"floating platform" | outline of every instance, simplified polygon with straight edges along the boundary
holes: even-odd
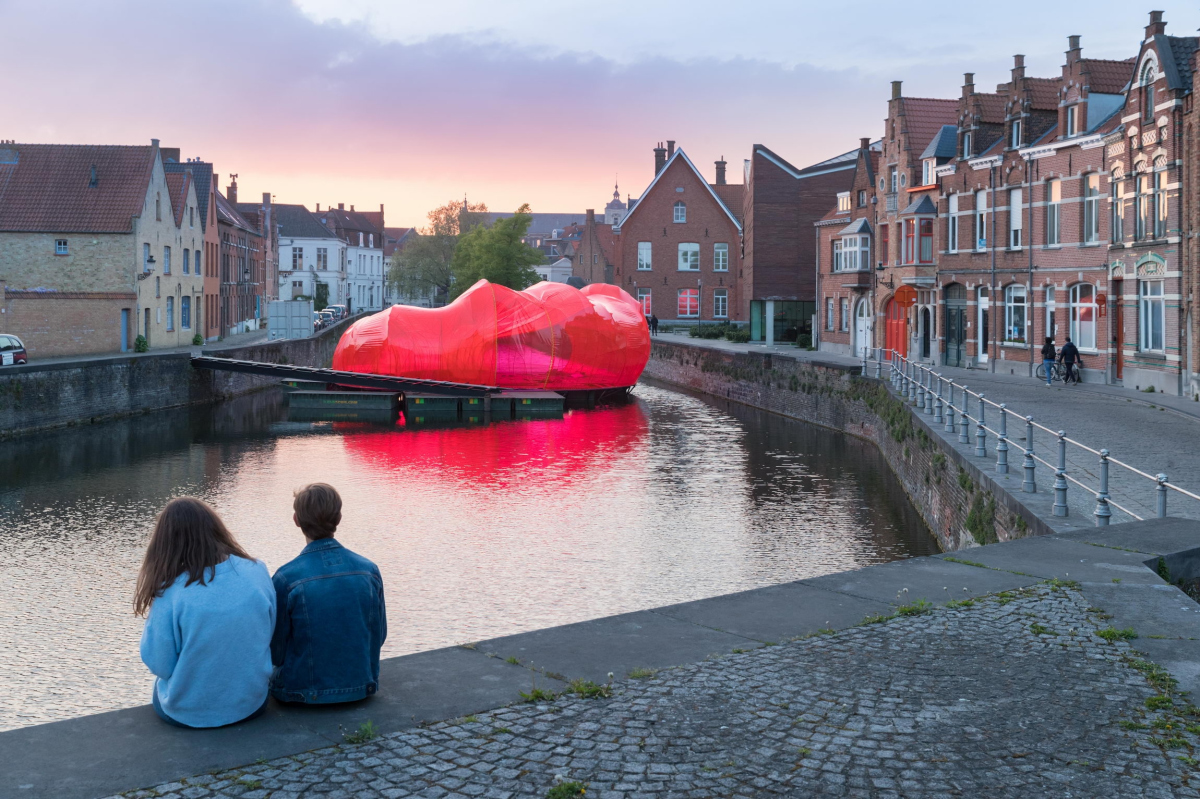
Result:
[[[490,397],[491,412],[494,419],[513,418],[541,418],[559,416],[563,414],[565,400],[562,394],[548,391],[504,390],[495,393]]]
[[[420,393],[406,392],[403,398],[403,404],[406,415],[459,415],[462,398],[450,396]],[[482,397],[474,399],[482,405]]]
[[[293,390],[288,395],[290,409],[318,411],[367,411],[397,413],[399,409],[399,393],[365,391],[327,391]]]

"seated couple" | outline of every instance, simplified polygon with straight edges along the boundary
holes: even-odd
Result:
[[[268,693],[280,702],[318,704],[363,700],[378,690],[380,648],[387,634],[382,578],[375,564],[343,547],[333,537],[341,518],[341,498],[332,486],[317,483],[295,492],[293,520],[308,542],[298,557],[278,569],[272,579],[263,563],[252,558],[238,544],[214,510],[197,498],[174,498],[159,514],[138,579],[134,612],[147,616],[141,642],[141,658],[156,677],[152,705],[161,719],[178,727],[215,728],[254,718],[266,710]]]

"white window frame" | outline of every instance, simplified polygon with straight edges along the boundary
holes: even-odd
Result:
[[[825,297],[825,329],[828,331],[833,331],[835,326],[834,313],[834,298],[830,297]]]
[[[1071,138],[1077,136],[1081,133],[1079,119],[1081,108],[1080,103],[1066,107],[1066,137]]]
[[[678,318],[698,318],[700,313],[699,288],[679,288],[677,295],[677,306],[676,310]],[[683,299],[685,295],[689,298],[687,313],[679,313],[679,300]],[[695,312],[691,312],[691,304],[690,300],[694,297],[696,301]]]
[[[729,243],[715,243],[713,253],[713,272],[727,272],[729,268]]]
[[[1082,183],[1084,200],[1083,215],[1083,243],[1092,244],[1100,242],[1100,224],[1099,220],[1100,204],[1100,174],[1096,172],[1083,174]]]
[[[1022,132],[1023,124],[1021,119],[1013,119],[1011,129],[1010,147],[1013,149],[1019,149],[1022,144]]]
[[[843,271],[843,260],[842,245],[843,243],[841,239],[835,239],[832,243],[832,271],[837,272]]]
[[[681,200],[675,202],[673,209],[673,223],[686,223],[687,219],[686,208],[686,204]]]
[[[1139,351],[1165,353],[1165,285],[1163,280],[1139,280]]]
[[[652,242],[645,241],[638,243],[637,271],[652,271]]]
[[[1023,191],[1020,187],[1009,189],[1009,249],[1019,249],[1023,243]]]
[[[850,316],[849,299],[846,297],[841,297],[839,303],[839,326],[840,332],[849,332],[849,320]]]
[[[1061,203],[1062,183],[1061,179],[1056,178],[1046,181],[1046,246],[1057,246],[1062,244]]]
[[[1028,320],[1028,293],[1024,284],[1011,284],[1005,288],[1005,325],[1003,333],[1003,342],[1011,344],[1027,344]]]
[[[648,288],[637,288],[637,297],[643,311],[643,315],[648,317],[653,315],[652,308],[652,289]]]
[[[166,332],[172,332],[175,330],[174,321],[174,296],[169,294],[166,298]]]
[[[974,226],[975,244],[974,251],[985,251],[988,245],[987,226],[987,190],[980,190],[975,192]]]
[[[728,290],[721,288],[714,290],[713,301],[713,318],[728,318]]]
[[[948,252],[957,252],[958,248],[959,238],[958,234],[959,194],[950,194],[948,199],[947,232],[947,236]]]
[[[1057,306],[1056,299],[1056,287],[1052,284],[1045,287],[1045,328],[1044,335],[1052,337],[1056,337],[1057,318],[1056,317]]]
[[[700,271],[700,247],[699,243],[689,242],[682,242],[678,244],[678,271],[696,272]]]
[[[1124,181],[1110,175],[1110,201],[1112,206],[1110,217],[1110,243],[1120,243],[1124,242],[1125,230],[1124,185]]]
[[[171,274],[171,247],[164,245],[163,252],[163,269],[162,274],[167,275]]]
[[[291,253],[292,257],[292,271],[298,271],[303,270],[303,247],[292,247]]]
[[[1098,310],[1095,285],[1087,283],[1078,283],[1069,287],[1069,336],[1079,349],[1095,351],[1096,345]]]
[[[55,239],[55,255],[68,255],[69,253],[68,239]]]
[[[934,171],[936,164],[936,159],[924,159],[922,167],[922,186],[932,185],[935,181]]]
[[[1153,202],[1153,239],[1158,240],[1165,239],[1167,235],[1168,209],[1167,186],[1167,174],[1165,170],[1160,169],[1155,171],[1152,182]]]
[[[962,139],[963,147],[963,158],[971,158],[973,154],[973,133],[970,131],[965,131]]]

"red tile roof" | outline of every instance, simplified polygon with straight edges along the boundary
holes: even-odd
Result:
[[[982,122],[989,123],[1003,123],[1007,115],[1007,105],[1008,99],[1007,95],[992,93],[975,93],[971,98],[976,101]]]
[[[920,154],[944,125],[957,125],[958,117],[958,100],[926,98],[914,98],[904,97],[901,102],[909,137],[909,147]]]
[[[610,265],[615,263],[614,256],[616,245],[612,231],[612,225],[601,223],[595,224],[596,232],[596,238],[605,259]]]
[[[142,214],[156,151],[150,146],[27,144],[2,144],[0,148],[0,231],[122,233],[133,232],[133,217]],[[96,186],[90,186],[92,167],[96,170]]]
[[[1087,73],[1089,91],[1094,92],[1113,94],[1121,93],[1130,82],[1133,76],[1134,64],[1135,59],[1132,58],[1120,61],[1095,59],[1081,59],[1080,64],[1080,70]]]
[[[1033,108],[1041,110],[1057,110],[1059,101],[1060,79],[1054,78],[1028,78],[1025,84],[1029,91],[1029,95]]]
[[[710,184],[712,189],[741,224],[743,216],[744,184]]]
[[[178,226],[182,225],[183,218],[186,207],[187,194],[191,181],[191,175],[186,173],[167,173],[165,176],[169,191],[171,206],[173,210],[175,223]]]

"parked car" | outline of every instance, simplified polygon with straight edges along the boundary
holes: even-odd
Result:
[[[344,319],[348,314],[348,310],[345,305],[336,304],[338,305],[333,305],[327,306],[327,310],[333,311],[338,321]]]
[[[23,364],[27,363],[28,356],[24,345],[20,339],[14,335],[8,334],[0,334],[0,366]]]
[[[333,324],[338,320],[334,312],[328,309],[318,312],[323,322],[323,327],[327,327]]]
[[[320,312],[314,311],[312,312],[313,326],[313,330],[318,331],[324,328],[326,324],[326,320],[324,316],[322,316]]]

